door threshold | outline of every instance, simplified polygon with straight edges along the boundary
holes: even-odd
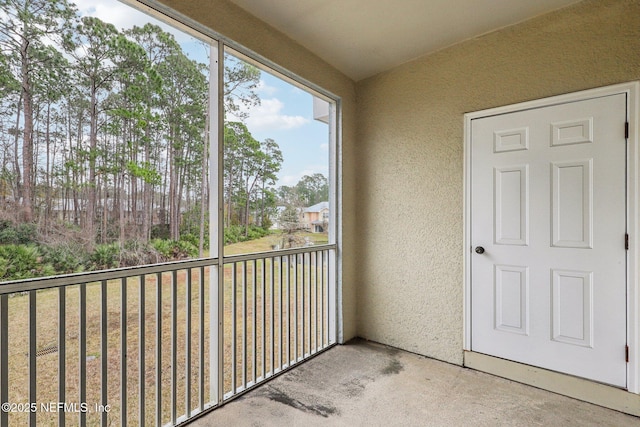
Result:
[[[640,395],[612,386],[569,375],[511,361],[471,351],[464,351],[464,366],[473,369],[573,398],[632,415],[640,417]]]

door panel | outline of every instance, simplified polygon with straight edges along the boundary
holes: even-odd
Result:
[[[626,230],[626,148],[624,125],[626,114],[626,96],[621,94],[471,120],[471,241],[473,246],[481,246],[486,250],[481,254],[473,253],[471,260],[471,348],[475,351],[619,386],[626,387],[626,362],[624,356],[626,340],[626,251],[623,243]]]
[[[495,240],[496,244],[515,245],[527,245],[528,218],[527,214],[528,210],[527,204],[528,200],[528,169],[526,165],[521,166],[509,167],[495,169]]]
[[[495,278],[496,282],[495,291],[495,317],[496,329],[525,335],[528,334],[528,310],[529,304],[528,297],[529,293],[528,280],[528,268],[526,267],[495,265]]]
[[[593,208],[592,204],[593,190],[592,175],[593,159],[563,162],[552,162],[552,187],[551,191],[552,207],[552,217],[553,239],[552,246],[570,248],[592,248],[591,231],[593,227]]]
[[[553,327],[552,340],[560,342],[588,347],[593,347],[592,325],[593,313],[592,295],[593,291],[593,272],[587,272],[553,270],[552,295],[552,309]]]

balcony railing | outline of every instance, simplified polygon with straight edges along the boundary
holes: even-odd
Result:
[[[175,425],[218,405],[285,370],[335,343],[335,245],[325,245],[316,247],[225,257],[223,262],[215,258],[195,260],[0,284],[0,403],[0,425],[102,425]]]

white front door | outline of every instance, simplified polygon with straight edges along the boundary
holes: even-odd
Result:
[[[626,142],[624,128],[626,117],[626,94],[618,94],[471,120],[471,281],[471,350],[478,352],[626,388],[626,342]]]

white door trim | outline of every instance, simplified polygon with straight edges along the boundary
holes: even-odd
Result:
[[[632,82],[588,90],[495,108],[465,114],[464,119],[464,243],[463,247],[464,271],[464,350],[471,351],[471,253],[472,249],[471,234],[471,145],[471,120],[491,116],[544,107],[571,102],[618,94],[627,94],[627,121],[629,125],[629,136],[627,146],[627,227],[630,238],[627,265],[627,341],[629,348],[629,362],[627,366],[627,383],[629,392],[640,394],[640,268],[637,258],[640,253],[640,112],[640,82]]]

